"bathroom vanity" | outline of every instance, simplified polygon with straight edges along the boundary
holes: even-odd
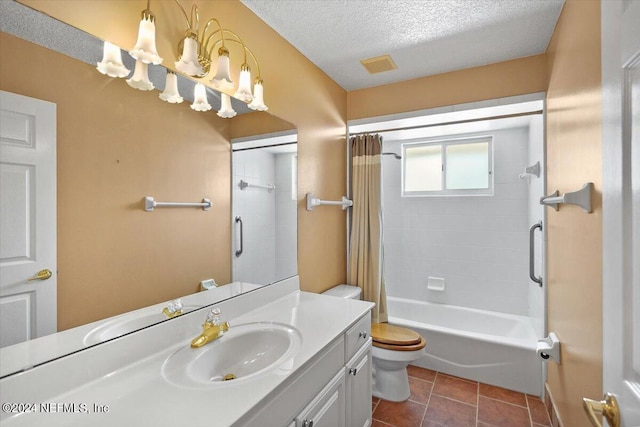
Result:
[[[2,402],[1,424],[9,426],[49,425],[54,426],[102,426],[123,425],[154,426],[178,424],[224,426],[276,426],[280,427],[343,426],[368,426],[371,421],[371,358],[370,313],[373,303],[300,292],[297,276],[216,304],[221,311],[221,320],[230,322],[230,328],[222,337],[196,349],[190,347],[191,340],[199,335],[208,310],[198,310],[8,377],[0,379],[0,394]]]

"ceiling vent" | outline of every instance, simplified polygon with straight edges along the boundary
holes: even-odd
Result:
[[[394,70],[398,68],[390,56],[389,54],[367,59],[365,59],[360,61],[366,70],[371,74],[379,73]]]

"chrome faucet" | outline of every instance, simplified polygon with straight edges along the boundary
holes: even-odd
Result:
[[[202,333],[191,341],[191,348],[198,348],[206,344],[219,338],[229,329],[229,322],[220,323],[220,319],[221,310],[216,307],[209,312],[203,325],[203,329]]]

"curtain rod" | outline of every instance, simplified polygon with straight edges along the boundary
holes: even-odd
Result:
[[[462,124],[490,120],[513,118],[532,115],[542,114],[544,110],[538,110],[534,111],[528,112],[510,114],[470,119],[438,123],[434,124],[420,125],[404,127],[384,129],[379,130],[350,133],[349,136],[354,136],[358,135],[371,134],[395,131],[419,129],[448,125]]]

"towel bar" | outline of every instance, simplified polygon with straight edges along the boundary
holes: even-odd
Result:
[[[315,207],[322,205],[328,205],[341,206],[344,211],[349,207],[353,206],[353,202],[345,196],[343,196],[341,201],[327,201],[318,199],[314,197],[312,193],[307,193],[306,197],[307,201],[307,210],[310,211]]]
[[[144,198],[145,204],[145,211],[149,212],[153,212],[156,207],[202,207],[203,210],[206,211],[210,210],[212,203],[209,199],[205,198],[202,199],[202,202],[191,203],[179,202],[159,202],[155,201],[153,197],[149,196]]]
[[[550,206],[554,208],[557,212],[559,209],[559,204],[571,204],[579,206],[587,213],[592,213],[591,202],[591,193],[593,189],[593,182],[588,182],[579,190],[566,193],[561,196],[557,190],[549,196],[543,197],[540,200],[540,204]]]

